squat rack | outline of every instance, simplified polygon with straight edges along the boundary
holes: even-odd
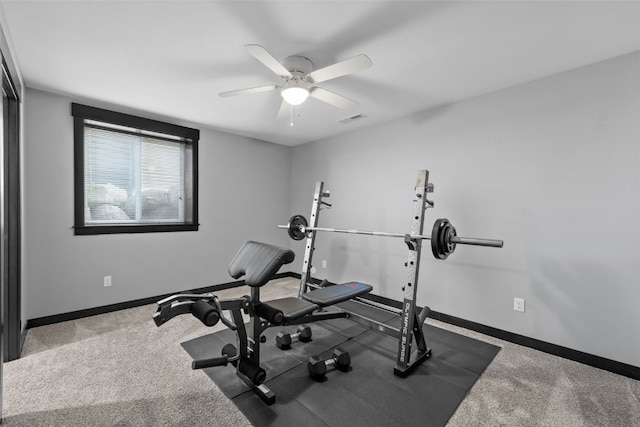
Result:
[[[398,328],[367,318],[356,313],[348,313],[347,317],[356,322],[398,338],[398,349],[394,373],[401,377],[406,377],[421,363],[431,356],[431,350],[427,346],[422,326],[430,310],[427,306],[422,308],[419,313],[416,304],[418,277],[422,246],[422,240],[433,237],[423,235],[424,221],[424,214],[427,208],[434,206],[434,202],[427,199],[427,193],[433,192],[434,186],[428,182],[428,170],[418,171],[416,183],[413,216],[411,232],[403,237],[409,249],[407,263],[406,280],[403,286],[404,298],[402,303],[400,328]],[[324,229],[317,226],[320,212],[323,206],[332,206],[322,199],[330,196],[329,192],[324,190],[324,183],[320,181],[316,183],[309,224],[304,221],[298,232],[306,234],[305,252],[302,269],[299,292],[299,296],[318,286],[310,283],[313,252],[315,248],[316,231],[342,232],[393,237],[403,236],[395,233],[373,232],[364,232],[357,230]],[[503,242],[478,239],[471,239],[467,242],[461,240],[452,244],[458,243],[501,247]],[[280,228],[289,228],[290,235],[297,239],[302,234],[292,235],[293,228],[291,224]],[[449,233],[448,239],[455,238],[455,230],[452,226],[453,231]],[[392,312],[397,313],[396,309],[387,309]],[[417,348],[412,351],[414,341]]]

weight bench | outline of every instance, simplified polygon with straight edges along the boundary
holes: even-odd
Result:
[[[349,282],[346,283],[318,288],[306,293],[302,294],[300,298],[292,297],[288,297],[270,301],[263,303],[263,306],[267,306],[271,309],[282,314],[282,320],[279,322],[271,322],[275,325],[284,325],[298,324],[300,320],[319,309],[340,303],[368,293],[374,288],[370,285],[359,282]]]
[[[229,265],[229,273],[235,280],[244,276],[246,285],[251,288],[251,295],[233,299],[221,300],[213,293],[197,294],[177,294],[159,301],[157,311],[152,317],[158,327],[178,315],[191,313],[205,325],[211,327],[221,321],[230,329],[236,332],[236,345],[228,344],[223,347],[221,357],[193,361],[192,370],[218,366],[226,366],[229,362],[235,366],[237,375],[267,404],[275,403],[275,396],[271,390],[263,384],[266,378],[266,372],[260,365],[260,344],[264,342],[263,332],[270,327],[305,323],[351,316],[347,312],[340,310],[325,313],[323,308],[369,293],[373,286],[358,282],[352,282],[318,288],[296,297],[289,297],[264,302],[260,300],[260,288],[270,281],[282,266],[292,262],[295,256],[293,251],[254,241],[248,241],[242,246]],[[245,326],[243,312],[250,316],[250,322]],[[224,311],[230,311],[231,319],[225,318]]]

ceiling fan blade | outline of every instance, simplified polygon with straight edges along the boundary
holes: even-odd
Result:
[[[309,73],[308,76],[313,83],[319,83],[363,70],[372,66],[372,62],[367,55],[361,54],[350,59],[343,61],[334,64]]]
[[[293,108],[290,104],[283,100],[278,113],[277,116],[277,120],[279,120],[290,119],[291,117],[292,108]]]
[[[346,110],[352,110],[358,107],[359,104],[355,101],[322,88],[318,87],[311,87],[309,95],[314,98],[339,108]]]
[[[253,56],[276,74],[284,78],[288,77],[292,77],[292,74],[277,60],[267,51],[262,46],[254,44],[249,44],[244,46],[247,52]]]
[[[243,89],[235,90],[224,92],[219,93],[219,97],[227,97],[239,95],[250,94],[277,90],[279,87],[276,85],[265,85],[267,86],[262,86]]]

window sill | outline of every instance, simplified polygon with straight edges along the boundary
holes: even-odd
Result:
[[[74,235],[87,235],[110,234],[144,233],[170,232],[191,231],[197,231],[199,226],[198,224],[151,224],[147,225],[111,225],[89,226],[77,226],[73,227]]]

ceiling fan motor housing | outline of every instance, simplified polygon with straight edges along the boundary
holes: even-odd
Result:
[[[293,76],[302,79],[313,70],[313,64],[307,57],[295,56],[288,56],[282,60],[282,65],[293,74]]]

